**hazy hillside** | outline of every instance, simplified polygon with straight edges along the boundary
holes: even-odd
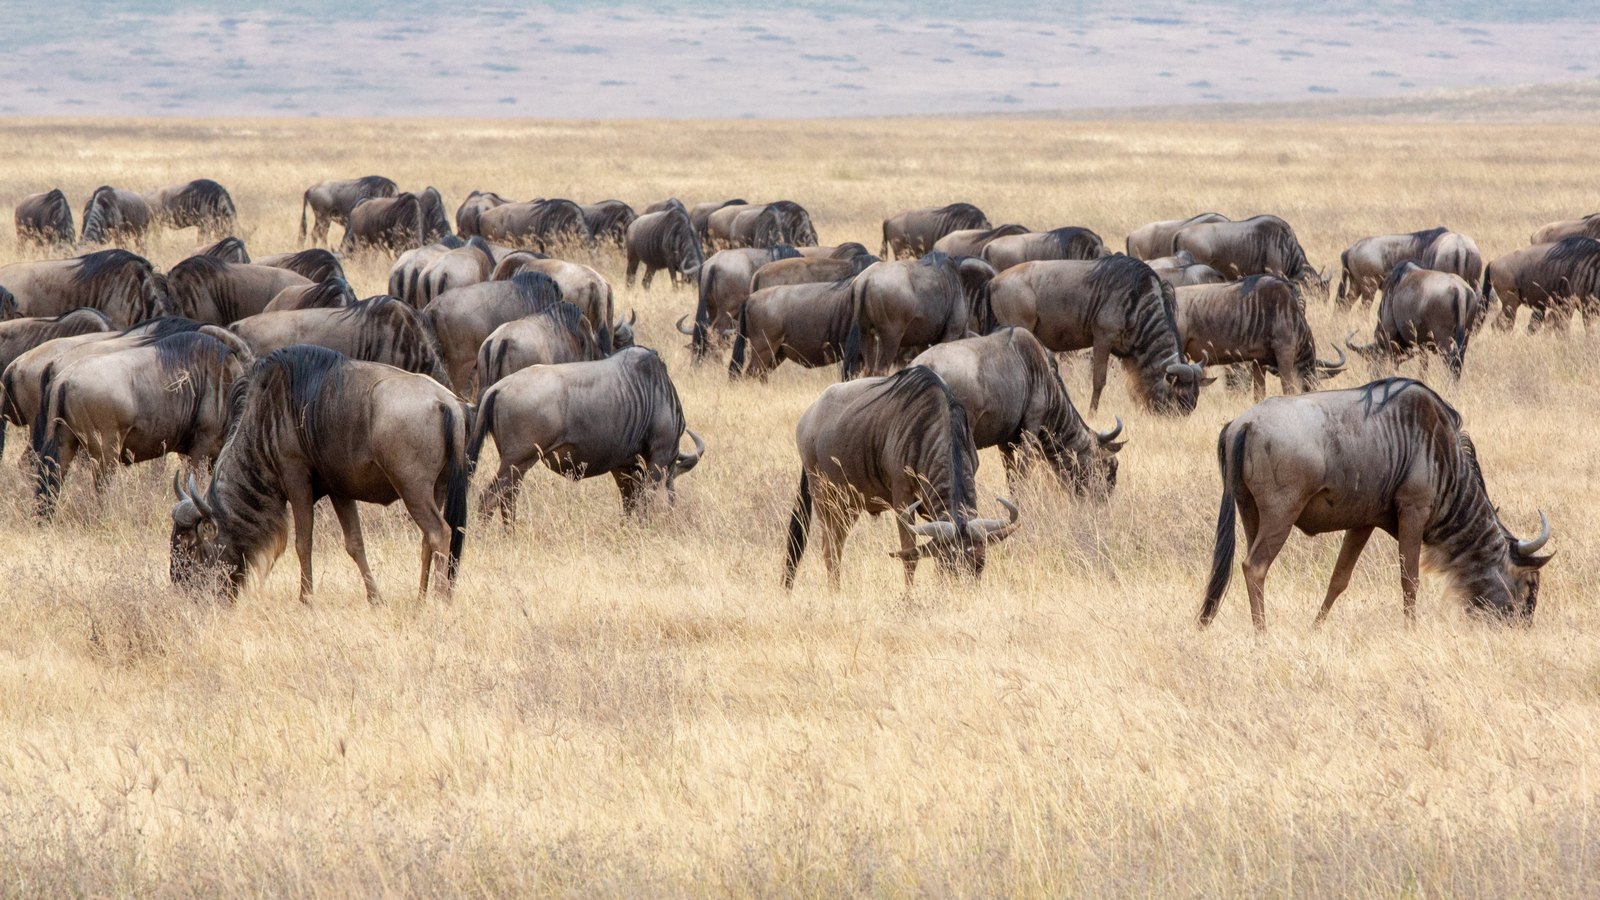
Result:
[[[507,5],[312,0],[271,6],[125,0],[90,4],[80,1],[54,5],[8,4],[0,13],[3,114],[265,114],[598,117],[812,116],[1042,111],[1317,101],[1596,78],[1600,14],[1588,4],[1550,1],[1522,5],[1509,15],[1485,0],[1320,3],[1310,16],[1285,3],[1147,4],[1134,16],[1102,3],[825,2],[820,4],[703,2]]]

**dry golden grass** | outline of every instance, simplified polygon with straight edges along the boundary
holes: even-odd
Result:
[[[1557,532],[1534,627],[1515,630],[1472,621],[1427,580],[1417,628],[1402,626],[1394,542],[1375,540],[1327,628],[1309,630],[1338,541],[1295,536],[1268,581],[1269,635],[1252,635],[1238,579],[1213,630],[1193,630],[1216,511],[1215,432],[1250,401],[1213,388],[1193,416],[1174,422],[1134,411],[1117,373],[1097,425],[1119,412],[1129,425],[1119,490],[1106,506],[1077,502],[1039,478],[1022,494],[1027,526],[994,554],[981,584],[923,576],[904,591],[888,522],[862,520],[846,550],[846,589],[832,594],[810,558],[792,596],[777,588],[782,538],[797,474],[792,425],[834,373],[783,367],[768,385],[729,384],[719,367],[693,368],[671,322],[692,307],[688,291],[622,289],[618,260],[606,261],[625,306],[639,309],[642,340],[663,349],[708,457],[681,485],[678,507],[645,525],[622,522],[610,480],[570,485],[545,472],[530,475],[520,532],[474,528],[454,604],[407,599],[416,574],[416,532],[400,510],[367,511],[369,548],[391,606],[369,609],[328,514],[319,517],[317,603],[296,603],[292,555],[232,609],[189,602],[166,585],[167,494],[162,465],[127,471],[102,499],[75,475],[56,526],[33,526],[14,447],[0,473],[0,876],[9,894],[290,893],[1277,895],[1592,895],[1600,890],[1600,843],[1592,825],[1600,744],[1599,545],[1589,525],[1597,497],[1596,346],[1588,337],[1486,333],[1472,348],[1461,385],[1439,384],[1478,441],[1491,494],[1513,526],[1528,532],[1543,506]],[[907,206],[971,199],[998,221],[1092,226],[1115,245],[1131,225],[1206,209],[1288,217],[1320,266],[1356,236],[1446,224],[1473,235],[1489,256],[1520,246],[1538,223],[1593,211],[1600,128],[1307,123],[1197,124],[897,120],[823,123],[153,122],[0,124],[0,198],[61,185],[76,204],[101,181],[141,188],[207,175],[233,189],[253,252],[293,248],[300,191],[316,179],[382,172],[409,186],[438,185],[452,205],[475,186],[521,197],[795,198],[812,209],[824,240],[878,242],[880,217]],[[1369,321],[1315,304],[1312,324],[1329,340]],[[387,265],[374,259],[351,267],[363,294],[380,291]],[[192,234],[161,237],[151,255],[169,266],[194,244]],[[1000,493],[999,460],[985,451],[980,493]],[[1075,396],[1087,396],[1086,365],[1066,372]]]

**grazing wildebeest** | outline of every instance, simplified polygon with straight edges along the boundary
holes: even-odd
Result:
[[[1027,330],[1009,326],[985,336],[968,338],[931,347],[912,360],[911,366],[926,366],[941,377],[966,413],[976,448],[999,447],[1009,485],[1024,473],[1030,456],[1041,455],[1057,477],[1079,494],[1107,497],[1115,485],[1117,468],[1116,454],[1125,443],[1116,441],[1122,430],[1120,419],[1112,431],[1097,434],[1088,427],[1072,403],[1053,355]]]
[[[1186,415],[1194,410],[1201,386],[1211,383],[1200,366],[1188,362],[1183,355],[1174,317],[1175,292],[1144,263],[1129,256],[1114,255],[1095,261],[1039,261],[1023,263],[998,274],[989,284],[990,299],[983,330],[991,330],[994,325],[1017,325],[1031,330],[1050,351],[1063,352],[1092,348],[1093,386],[1090,411],[1097,411],[1112,355],[1122,359],[1131,379],[1132,395],[1142,404],[1158,412]]]
[[[799,259],[799,253],[787,244],[761,248],[742,248],[721,250],[706,259],[700,269],[698,298],[693,327],[686,330],[680,319],[679,331],[691,335],[691,347],[695,361],[703,360],[715,345],[721,345],[720,336],[733,330],[743,304],[752,291],[752,280],[756,271],[772,261]]]
[[[299,598],[307,603],[312,593],[312,540],[315,502],[328,496],[344,533],[345,548],[361,572],[369,602],[382,601],[366,559],[356,502],[386,505],[400,499],[423,533],[420,594],[426,595],[430,573],[437,560],[447,596],[453,586],[464,540],[469,472],[464,451],[470,413],[448,390],[431,379],[380,364],[354,361],[324,347],[294,346],[257,361],[243,384],[229,436],[217,459],[211,484],[201,493],[191,477],[187,489],[174,482],[178,502],[172,511],[171,578],[182,585],[200,582],[211,568],[220,568],[228,596],[233,596],[251,573],[264,578],[286,546],[291,515],[301,571]]]
[[[1447,228],[1437,227],[1410,233],[1386,235],[1364,238],[1355,242],[1341,254],[1341,275],[1336,296],[1337,304],[1347,307],[1359,302],[1364,306],[1369,305],[1390,272],[1403,261],[1420,260],[1434,241],[1449,232]]]
[[[573,201],[562,199],[537,199],[519,203],[507,203],[482,210],[478,216],[478,233],[487,240],[519,248],[532,249],[542,253],[564,247],[584,246],[593,247],[595,237],[590,233],[581,208]]]
[[[1565,331],[1575,310],[1584,312],[1586,328],[1600,301],[1600,240],[1575,235],[1554,243],[1532,245],[1500,256],[1484,268],[1480,302],[1485,315],[1492,300],[1500,299],[1501,311],[1495,322],[1496,329],[1509,330],[1514,324],[1518,308],[1525,305],[1535,312],[1528,328],[1531,334],[1549,313],[1557,327]]]
[[[421,284],[422,274],[433,261],[446,254],[466,246],[466,242],[460,238],[451,236],[425,246],[407,250],[398,257],[390,270],[388,285],[389,295],[398,297],[420,308],[426,305],[421,298],[422,291]]]
[[[1418,262],[1425,269],[1455,274],[1472,285],[1480,284],[1484,263],[1479,247],[1470,237],[1456,232],[1448,232],[1436,239],[1424,252]]]
[[[1173,240],[1178,232],[1189,225],[1232,221],[1228,217],[1217,213],[1207,212],[1186,219],[1168,220],[1149,223],[1135,229],[1128,234],[1125,243],[1127,254],[1144,261],[1172,255],[1175,251]]]
[[[464,396],[473,396],[471,387],[479,349],[491,333],[502,324],[533,314],[562,300],[562,292],[556,282],[542,273],[526,272],[505,281],[484,282],[449,291],[435,299],[422,312],[430,323],[446,362],[450,383]]]
[[[1346,346],[1371,362],[1375,371],[1381,366],[1394,365],[1421,352],[1424,377],[1430,353],[1441,354],[1452,377],[1459,378],[1467,346],[1479,309],[1479,300],[1475,289],[1457,275],[1426,269],[1408,260],[1392,270],[1383,287],[1373,341],[1366,345],[1355,345],[1346,337]]]
[[[1539,244],[1554,243],[1568,237],[1581,236],[1600,239],[1600,213],[1594,213],[1578,219],[1553,222],[1539,228],[1530,237],[1530,244]]]
[[[905,211],[885,219],[882,226],[883,244],[879,255],[886,260],[894,260],[908,257],[919,258],[932,250],[938,240],[951,232],[973,229],[987,229],[992,227],[984,212],[970,203],[957,202],[941,207],[919,208]]]
[[[72,212],[68,200],[58,187],[47,192],[33,194],[22,199],[15,208],[14,217],[19,243],[45,249],[69,246],[74,242],[75,233]]]
[[[692,470],[704,454],[704,442],[686,426],[680,399],[663,361],[655,351],[635,346],[602,360],[526,368],[506,376],[482,395],[468,450],[469,463],[474,464],[487,437],[493,436],[500,458],[497,475],[483,493],[481,503],[485,517],[498,508],[505,522],[513,522],[515,500],[525,471],[542,462],[555,472],[575,480],[611,474],[620,492],[625,514],[644,515],[651,490],[664,487],[670,502],[674,494],[676,478]],[[696,448],[692,453],[681,453],[679,446],[686,432]]]
[[[307,209],[314,213],[315,223],[311,231],[311,243],[315,246],[326,242],[330,223],[347,224],[350,212],[360,201],[371,198],[392,198],[399,192],[395,182],[382,176],[371,175],[355,179],[325,181],[308,188],[303,196],[300,238],[303,244],[307,235]]]
[[[374,249],[393,254],[424,245],[424,222],[422,204],[417,195],[407,192],[390,197],[365,199],[357,203],[349,213],[339,251],[346,256],[362,251]]]
[[[422,234],[420,245],[426,245],[454,235],[441,193],[434,186],[427,186],[418,196],[421,209],[422,225]]]
[[[1069,226],[1042,232],[1002,236],[988,243],[983,249],[982,258],[1001,271],[1026,261],[1047,260],[1094,260],[1110,255],[1100,236],[1087,228]]]
[[[135,192],[102,185],[94,191],[86,204],[82,218],[81,243],[94,245],[107,244],[142,246],[152,221],[152,212],[144,197]]]
[[[96,467],[96,485],[103,485],[117,466],[158,459],[170,452],[185,456],[195,469],[214,460],[222,445],[229,416],[228,392],[234,381],[244,373],[251,359],[241,346],[229,344],[208,333],[176,333],[149,344],[81,358],[46,375],[40,418],[33,429],[32,447],[36,460],[36,511],[39,518],[50,519],[72,463],[80,452],[88,455]]]
[[[472,236],[463,246],[433,256],[417,278],[415,298],[404,298],[418,308],[425,307],[434,298],[450,289],[489,280],[497,264],[492,250],[482,237]]]
[[[1176,288],[1175,319],[1184,355],[1203,366],[1249,363],[1257,401],[1265,397],[1267,370],[1275,370],[1286,395],[1314,389],[1321,380],[1342,371],[1347,361],[1342,350],[1336,363],[1316,359],[1313,336],[1305,315],[1304,301],[1295,285],[1271,275],[1258,275],[1233,283]]]
[[[967,334],[975,313],[986,303],[988,284],[996,273],[990,265],[979,258],[954,258],[935,251],[915,261],[883,261],[867,268],[853,280],[856,321],[848,338],[840,375],[847,380],[861,374],[874,375],[893,371],[902,359],[935,344],[960,339]]]
[[[579,308],[594,331],[602,353],[609,354],[618,346],[614,343],[613,334],[616,328],[613,289],[603,276],[588,266],[563,260],[540,258],[535,254],[520,252],[507,255],[495,269],[494,280],[506,280],[524,272],[542,274],[550,278],[560,289],[561,297]]]
[[[94,308],[106,313],[117,327],[122,328],[168,312],[170,302],[167,278],[156,273],[148,260],[122,249],[107,249],[68,259],[45,260],[16,263],[0,268],[0,285],[14,296],[18,314],[25,316],[54,316],[81,307]]]
[[[1548,522],[1541,511],[1541,534],[1533,540],[1516,540],[1489,500],[1473,443],[1461,427],[1461,415],[1423,383],[1390,377],[1355,389],[1273,398],[1254,406],[1222,429],[1217,446],[1223,484],[1212,570],[1199,617],[1201,627],[1213,621],[1228,584],[1235,547],[1235,506],[1244,522],[1247,546],[1244,570],[1254,627],[1265,629],[1263,588],[1266,575],[1293,527],[1309,535],[1341,530],[1346,533],[1317,622],[1322,622],[1348,584],[1354,567],[1374,528],[1395,536],[1400,548],[1403,607],[1408,620],[1414,619],[1420,562],[1425,550],[1431,565],[1449,576],[1452,587],[1474,610],[1528,620],[1536,604],[1540,569],[1551,557],[1534,557],[1550,536]]]
[[[627,203],[614,199],[580,206],[588,231],[596,241],[603,240],[616,245],[618,249],[624,248],[627,228],[637,217],[637,213]]]
[[[729,367],[730,380],[750,376],[765,381],[769,372],[784,360],[791,360],[809,369],[841,362],[855,322],[855,304],[852,289],[853,275],[838,281],[775,286],[753,292],[741,309]]]
[[[507,322],[494,330],[483,343],[478,355],[479,398],[491,386],[511,373],[532,366],[599,360],[609,355],[601,350],[592,327],[579,308],[567,301],[561,301],[533,315]],[[633,329],[636,319],[617,322],[615,336],[616,350],[621,350],[633,346]]]
[[[1187,251],[1197,262],[1212,266],[1227,277],[1236,279],[1256,274],[1271,274],[1292,281],[1326,296],[1329,280],[1310,266],[1292,227],[1278,216],[1260,215],[1237,222],[1213,222],[1186,225],[1174,235],[1172,252]]]
[[[310,309],[323,309],[345,307],[358,301],[353,289],[343,278],[335,276],[321,283],[291,286],[280,291],[263,309],[263,313]]]
[[[321,248],[310,248],[295,253],[277,254],[254,260],[257,265],[286,269],[314,282],[322,282],[333,277],[344,277],[342,266],[338,259],[331,251]]]
[[[512,202],[496,193],[473,190],[456,211],[456,232],[462,239],[481,234],[479,220],[482,212]]]
[[[1007,500],[1000,501],[1010,512],[1010,522],[975,518],[977,451],[965,411],[941,378],[926,366],[913,366],[891,376],[837,384],[826,389],[801,418],[795,433],[802,466],[797,496],[790,520],[783,576],[784,589],[791,589],[813,525],[820,529],[820,542],[830,586],[838,590],[843,542],[861,513],[894,512],[899,527],[900,551],[908,587],[919,559],[932,555],[945,570],[980,576],[985,565],[987,544],[1008,538],[1018,526],[1019,510]],[[930,538],[919,546],[918,537]]]
[[[219,183],[210,179],[199,179],[161,189],[144,195],[155,224],[172,229],[197,228],[201,240],[215,240],[236,231],[237,220],[234,202],[228,191]]]
[[[190,256],[207,256],[227,262],[242,263],[250,263],[251,259],[244,243],[241,239],[233,236],[226,236],[211,244],[194,251]]]
[[[991,228],[964,229],[946,234],[935,242],[932,249],[953,256],[981,256],[985,247],[997,238],[1032,233],[1031,229],[1019,224],[1005,224]]]
[[[178,314],[202,323],[225,325],[263,311],[278,294],[287,288],[313,284],[310,280],[289,269],[266,265],[229,263],[209,257],[189,257],[173,268],[168,276],[173,307]]]
[[[266,312],[236,321],[229,327],[261,357],[291,345],[304,344],[328,348],[354,360],[386,364],[410,372],[426,375],[448,388],[452,386],[441,352],[422,313],[399,299],[381,295],[340,307]]]
[[[102,311],[88,308],[81,308],[53,317],[26,317],[0,322],[0,372],[5,371],[19,357],[45,344],[61,338],[70,338],[82,335],[110,335],[114,330],[111,321]],[[19,413],[13,418],[9,396],[0,392],[0,403],[4,408],[4,419],[0,419],[0,454],[3,456],[6,422],[23,423]]]
[[[640,215],[628,228],[626,238],[626,283],[631,286],[640,264],[645,268],[641,286],[648,288],[657,270],[666,269],[674,286],[680,282],[694,284],[698,279],[700,269],[704,262],[702,246],[687,212],[682,205],[674,200],[665,209]]]

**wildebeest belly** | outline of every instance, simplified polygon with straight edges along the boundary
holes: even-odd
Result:
[[[1325,487],[1309,500],[1295,522],[1295,526],[1304,533],[1312,535],[1365,527],[1375,527],[1391,533],[1395,530],[1396,515],[1393,500],[1379,495],[1374,489],[1363,490],[1359,487],[1335,488]]]

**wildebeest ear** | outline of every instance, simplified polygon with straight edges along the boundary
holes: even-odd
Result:
[[[1553,552],[1541,557],[1524,557],[1518,560],[1518,565],[1536,570],[1541,568],[1553,558],[1555,554]]]
[[[1128,442],[1126,440],[1111,442],[1101,444],[1101,449],[1110,454],[1114,454],[1121,450]]]

